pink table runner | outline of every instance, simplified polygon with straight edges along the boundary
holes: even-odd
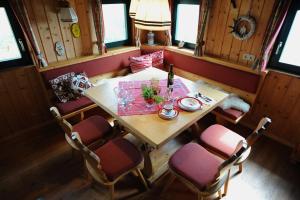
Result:
[[[122,105],[118,104],[118,115],[122,116],[137,115],[153,114],[158,112],[159,106],[155,104],[150,108],[146,108],[146,103],[141,95],[142,91],[141,88],[142,84],[145,84],[150,85],[151,81],[120,81],[119,84],[119,89],[128,91],[129,95],[131,95],[134,97],[134,101],[129,105],[125,106],[125,109]],[[189,92],[188,88],[184,85],[180,79],[174,79],[174,84],[173,86],[172,99],[178,99],[182,97],[185,97]],[[159,80],[159,85],[161,89],[160,94],[160,96],[164,96],[166,95],[167,87],[167,80]],[[174,103],[176,104],[176,100]]]

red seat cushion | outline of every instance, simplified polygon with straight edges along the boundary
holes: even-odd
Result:
[[[198,188],[202,190],[210,183],[215,180],[219,172],[219,167],[224,160],[207,151],[207,150],[198,144],[194,143],[190,143],[185,145],[176,152],[171,158],[169,162],[169,165],[171,169],[191,182]]]
[[[234,152],[238,144],[241,140],[245,140],[245,138],[234,132],[221,125],[216,124],[209,127],[205,130],[203,132],[200,136],[200,140],[202,145],[206,147],[212,149],[212,150],[217,152],[225,157],[230,157]]]
[[[111,126],[103,117],[96,115],[94,115],[84,120],[73,126],[73,131],[78,132],[80,136],[83,143],[83,144],[88,145],[89,145],[98,140],[102,138],[106,135],[110,133],[112,131],[112,127]]]
[[[100,158],[100,162],[101,166],[107,177],[110,181],[114,180],[124,173],[136,167],[142,161],[142,157],[140,153],[134,145],[128,141],[122,138],[118,138],[111,140],[105,144],[95,151],[95,152],[98,156]]]
[[[75,100],[69,101],[65,103],[56,103],[56,106],[59,110],[62,115],[65,115],[72,112],[77,111],[77,110],[93,104],[93,103],[89,98],[85,97],[81,97],[81,98]]]
[[[231,108],[223,110],[223,109],[218,107],[214,110],[217,112],[221,113],[221,114],[226,116],[234,120],[236,120],[244,114],[244,112],[242,112],[242,111]]]

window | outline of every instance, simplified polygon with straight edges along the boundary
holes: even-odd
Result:
[[[128,21],[129,15],[129,1],[113,0],[105,0],[102,5],[105,31],[105,42],[107,47],[114,47],[129,44],[130,39],[129,38],[128,30],[130,30]]]
[[[19,26],[7,1],[0,1],[0,25],[1,29],[0,34],[0,69],[9,68],[7,67],[23,66],[28,65],[32,63],[21,29]]]
[[[173,19],[174,23],[172,33],[174,37],[173,38],[173,44],[177,44],[181,41],[185,41],[185,47],[190,48],[194,48],[195,46],[197,35],[198,30],[199,10],[199,0],[175,0],[174,3],[174,12]]]
[[[300,75],[300,58],[299,53],[300,49],[300,1],[294,0],[291,6],[282,28],[279,34],[278,38],[274,47],[272,56],[270,60],[270,68],[278,69],[284,71]]]

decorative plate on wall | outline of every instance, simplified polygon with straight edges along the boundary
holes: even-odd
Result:
[[[71,26],[71,31],[74,38],[79,38],[81,34],[79,25],[77,24],[79,23],[73,23]]]
[[[55,43],[55,50],[57,54],[57,55],[62,56],[66,55],[65,54],[65,50],[64,46],[62,42],[59,41]]]
[[[234,23],[233,26],[228,26],[233,29],[232,30],[231,32],[234,37],[239,40],[244,40],[248,39],[254,34],[256,27],[256,22],[254,17],[250,16],[241,16],[236,19],[234,19]]]

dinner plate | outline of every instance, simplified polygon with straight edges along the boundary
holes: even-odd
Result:
[[[160,109],[158,115],[159,113],[159,115],[162,119],[166,119],[169,120],[173,119],[177,117],[179,113],[178,110],[174,109],[170,110],[162,109]]]
[[[185,97],[178,100],[178,106],[182,109],[188,111],[195,111],[199,109],[201,109],[202,103],[197,99],[193,97]]]

